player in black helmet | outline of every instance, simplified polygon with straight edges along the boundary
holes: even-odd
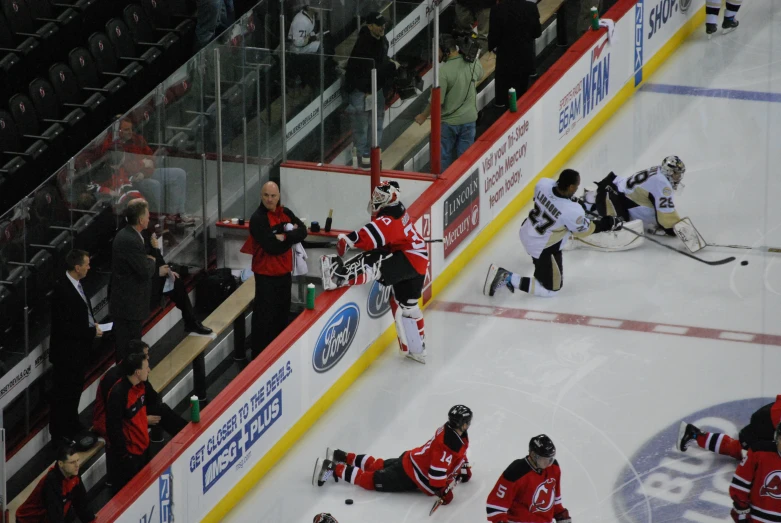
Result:
[[[339,523],[330,513],[320,513],[315,516],[312,523]]]
[[[454,499],[452,489],[448,490],[447,486],[458,478],[464,483],[472,477],[466,454],[469,443],[467,431],[471,424],[473,413],[469,408],[463,405],[457,405],[448,410],[448,422],[439,428],[431,439],[419,447],[405,452],[398,458],[384,459],[338,450],[327,449],[325,459],[317,458],[313,475],[313,484],[321,486],[331,477],[344,480],[368,490],[374,490],[384,492],[406,492],[419,490],[430,496],[438,496],[445,505]]]
[[[489,495],[486,503],[487,517],[488,521],[499,523],[508,522],[522,522],[533,521],[543,523],[551,523],[554,519],[558,523],[572,523],[568,511],[563,507],[561,496],[561,473],[558,463],[555,459],[556,449],[551,439],[544,433],[532,438],[529,443],[529,453],[525,458],[514,460],[504,472]]]

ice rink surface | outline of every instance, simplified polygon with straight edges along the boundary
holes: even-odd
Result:
[[[504,291],[489,299],[481,291],[487,266],[492,262],[527,275],[533,269],[516,236],[527,210],[522,211],[425,311],[429,363],[423,366],[401,358],[393,347],[381,356],[228,516],[230,522],[309,523],[317,512],[330,512],[342,523],[485,522],[485,497],[510,461],[525,456],[530,437],[546,432],[557,446],[562,473],[563,500],[575,523],[729,522],[728,484],[737,462],[695,448],[683,455],[673,448],[679,420],[685,419],[734,436],[754,410],[781,392],[781,255],[706,247],[699,255],[712,260],[735,254],[737,262],[718,267],[709,267],[648,243],[636,250],[620,253],[564,252],[564,289],[552,300]],[[623,176],[658,163],[665,155],[678,154],[687,166],[684,192],[675,197],[680,216],[689,216],[709,243],[781,246],[781,66],[781,3],[753,0],[742,6],[739,30],[707,40],[700,27],[632,99],[569,162],[587,181],[600,179],[611,170]],[[456,488],[454,502],[428,517],[433,499],[420,494],[387,494],[365,491],[340,481],[317,488],[310,484],[314,461],[328,446],[388,458],[425,443],[446,420],[447,409],[462,402],[476,413],[469,433],[473,480]]]

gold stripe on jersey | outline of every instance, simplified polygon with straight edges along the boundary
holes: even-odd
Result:
[[[611,199],[611,195],[608,193],[606,196],[605,204],[606,206],[606,215],[609,216],[614,216],[614,217],[618,215],[614,205]]]
[[[635,203],[640,206],[649,208],[654,209],[654,205],[651,200],[649,196],[649,192],[641,187],[636,187],[631,193],[627,193],[626,196]]]
[[[657,220],[659,224],[663,227],[667,229],[671,228],[681,219],[676,211],[669,213],[662,213],[657,211]]]
[[[589,223],[589,227],[586,231],[572,233],[572,236],[576,238],[584,238],[588,236],[589,236],[595,232],[596,226],[594,222],[593,221]]]
[[[569,232],[566,226],[563,226],[559,228],[552,230],[547,242],[544,248],[547,248],[561,241],[568,232]]]
[[[557,263],[555,256],[551,255],[552,273],[552,290],[557,291],[561,289],[562,285],[562,276],[560,268]]]

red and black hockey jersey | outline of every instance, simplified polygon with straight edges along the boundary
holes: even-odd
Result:
[[[145,400],[145,386],[143,382],[133,385],[127,377],[123,377],[112,386],[108,395],[106,418],[107,443],[113,451],[122,454],[143,455],[149,446],[148,424]]]
[[[781,522],[781,457],[777,451],[750,451],[738,466],[733,477],[729,490],[730,495],[737,505],[750,507],[750,520],[756,523],[764,523]]]
[[[59,467],[55,464],[39,482],[28,498],[16,511],[16,522],[21,523],[58,523],[75,521],[76,514],[83,523],[90,523],[96,520],[94,513],[88,507],[85,488],[79,477],[65,478]]]
[[[403,456],[402,463],[406,473],[418,486],[420,490],[432,495],[444,487],[460,473],[462,465],[466,460],[466,454],[469,442],[467,432],[460,436],[447,424],[439,428],[431,439],[423,445],[407,452]]]
[[[487,498],[487,520],[494,522],[523,523],[549,523],[554,520],[554,515],[559,514],[565,511],[561,498],[561,472],[557,461],[545,469],[540,471],[534,468],[529,462],[527,458],[515,460],[503,473]]]
[[[425,275],[429,261],[427,248],[426,244],[415,228],[403,204],[399,204],[383,207],[371,222],[360,229],[346,235],[350,246],[364,250],[383,248],[390,252],[402,251],[411,264],[419,274]]]
[[[92,430],[101,437],[107,440],[106,425],[106,405],[108,398],[108,394],[111,388],[123,377],[120,364],[112,367],[104,374],[99,383],[93,413]]]

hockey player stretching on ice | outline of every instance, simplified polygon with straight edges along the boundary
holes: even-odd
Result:
[[[757,451],[775,448],[774,440],[776,427],[781,423],[781,395],[778,395],[774,403],[767,404],[760,408],[752,414],[749,425],[740,430],[737,440],[724,434],[703,432],[697,427],[684,421],[681,422],[676,448],[682,452],[686,451],[689,443],[693,441],[701,448],[723,455],[730,456],[737,460],[743,459],[743,449],[749,449]]]
[[[730,515],[736,523],[767,523],[781,521],[781,424],[774,431],[773,447],[765,450],[749,450],[747,456],[742,459],[733,476],[729,490],[729,494],[733,501],[733,508]]]
[[[448,413],[448,422],[437,430],[434,436],[422,446],[405,452],[399,458],[381,459],[366,455],[350,453],[340,450],[327,450],[326,459],[318,458],[314,470],[313,482],[321,486],[332,476],[369,490],[385,492],[400,492],[421,491],[430,496],[438,496],[444,505],[450,503],[453,498],[452,488],[447,487],[458,478],[462,483],[472,478],[466,454],[469,443],[467,432],[472,420],[473,412],[465,405],[455,405]]]
[[[576,171],[567,168],[561,173],[557,182],[546,178],[541,180],[536,184],[532,210],[520,228],[520,239],[526,251],[533,259],[535,269],[533,277],[524,277],[492,264],[489,268],[484,285],[483,293],[492,297],[500,287],[506,287],[513,293],[516,288],[530,294],[547,297],[554,296],[563,286],[563,270],[562,249],[569,240],[570,234],[576,238],[583,238],[599,232],[619,230],[622,226],[622,219],[610,216],[603,216],[600,220],[593,222],[586,217],[584,208],[572,198],[580,185],[580,174]]]
[[[370,214],[376,213],[376,217],[368,224],[356,231],[338,236],[337,255],[325,255],[321,257],[322,284],[326,291],[342,287],[370,283],[377,280],[382,284],[392,288],[390,303],[396,326],[401,351],[410,358],[424,364],[426,359],[423,316],[418,304],[421,294],[429,261],[426,245],[416,230],[406,209],[399,199],[400,190],[397,182],[383,182],[374,189],[368,210]],[[362,249],[366,251],[345,261],[341,259],[349,248]]]
[[[550,523],[555,519],[557,523],[572,523],[568,511],[563,507],[561,497],[561,471],[555,457],[555,446],[548,436],[543,434],[532,438],[529,444],[529,453],[527,457],[513,461],[498,480],[488,497],[486,507],[488,521],[499,523]]]

